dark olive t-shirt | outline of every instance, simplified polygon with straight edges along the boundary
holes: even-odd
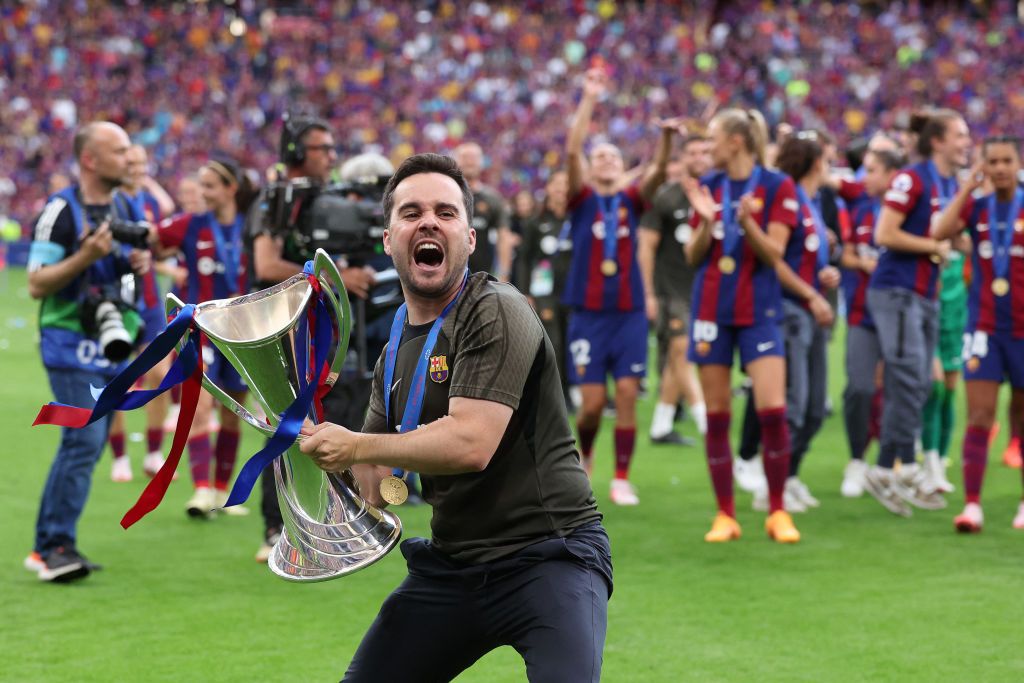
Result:
[[[641,227],[659,233],[661,237],[655,256],[654,281],[657,296],[682,299],[689,303],[696,271],[686,260],[684,250],[692,235],[693,230],[690,225],[691,206],[679,182],[664,184],[655,197],[652,207],[641,219]]]
[[[484,274],[472,274],[462,295],[444,323],[429,361],[420,424],[427,424],[447,415],[450,397],[490,400],[512,407],[513,414],[497,449],[484,471],[454,475],[421,475],[423,496],[433,506],[432,543],[436,549],[461,562],[480,563],[500,559],[542,539],[565,536],[584,523],[601,519],[590,485],[581,466],[566,413],[554,351],[529,303],[512,285],[498,283]],[[383,356],[378,360],[364,432],[395,432],[403,414],[411,379],[431,325],[407,326],[398,353],[391,391],[391,417],[386,419],[383,397]]]
[[[500,228],[509,227],[510,222],[507,208],[503,199],[495,190],[487,186],[482,186],[479,191],[473,192],[474,206],[474,215],[472,225],[476,232],[476,247],[469,259],[470,272],[479,272],[492,273],[497,266],[495,261]]]

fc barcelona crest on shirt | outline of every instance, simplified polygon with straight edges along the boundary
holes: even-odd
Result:
[[[432,381],[439,383],[445,382],[448,378],[449,372],[446,355],[429,357],[429,375]]]

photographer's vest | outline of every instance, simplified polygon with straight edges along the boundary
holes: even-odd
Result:
[[[104,284],[118,281],[116,257],[112,253],[97,261],[62,290],[43,299],[40,308],[41,353],[44,366],[50,369],[81,369],[113,376],[127,363],[114,365],[103,356],[96,341],[85,336],[80,318],[80,294],[85,283]],[[73,185],[51,196],[48,200],[61,199],[66,203],[73,220],[76,237],[80,242],[85,231],[85,212],[78,198],[78,185]],[[115,192],[113,200],[113,213],[119,217],[130,220],[140,220],[129,202]],[[132,336],[136,337],[141,321],[139,315],[134,310],[124,310],[122,314],[125,327]],[[122,257],[127,258],[130,248],[122,245]],[[77,244],[64,258],[70,257],[79,248]]]

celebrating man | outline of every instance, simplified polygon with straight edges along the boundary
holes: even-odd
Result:
[[[510,285],[499,284],[484,273],[468,274],[467,263],[477,241],[472,227],[472,193],[455,163],[447,157],[424,153],[407,159],[390,180],[382,203],[387,224],[383,242],[398,271],[407,303],[397,313],[388,346],[377,365],[364,434],[326,423],[309,428],[301,446],[326,472],[353,470],[365,498],[381,505],[380,486],[402,488],[390,468],[420,472],[424,499],[433,506],[432,539],[410,539],[402,544],[410,574],[388,599],[358,649],[346,675],[345,681],[450,680],[495,647],[510,645],[523,655],[531,680],[599,681],[611,583],[610,547],[586,476],[581,467],[565,410],[554,351],[528,301]]]

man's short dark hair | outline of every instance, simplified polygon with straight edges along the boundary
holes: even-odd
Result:
[[[457,163],[450,157],[434,153],[424,153],[411,156],[405,160],[390,179],[386,187],[382,201],[385,225],[390,227],[390,218],[393,207],[395,189],[403,180],[414,175],[428,173],[436,173],[447,176],[455,181],[461,190],[468,225],[472,223],[474,202],[472,192]]]

